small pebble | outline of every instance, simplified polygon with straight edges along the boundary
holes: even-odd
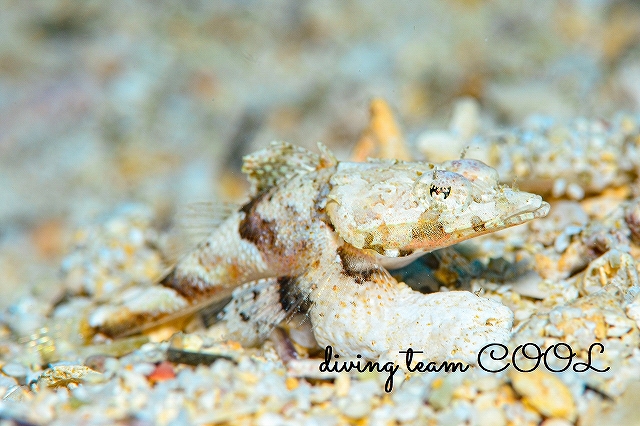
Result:
[[[26,377],[29,373],[28,369],[22,365],[17,363],[9,363],[2,366],[2,371],[5,375],[16,378],[22,378]]]
[[[151,380],[158,382],[170,380],[176,377],[175,371],[172,363],[165,361],[157,365],[148,377]]]
[[[24,401],[32,398],[33,394],[27,386],[23,385],[16,385],[9,388],[3,398],[3,400],[14,401]]]
[[[86,359],[84,363],[87,367],[92,369],[98,372],[103,373],[105,372],[105,364],[108,357],[104,355],[91,355]]]

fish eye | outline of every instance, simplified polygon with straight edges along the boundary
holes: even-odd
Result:
[[[447,199],[451,192],[451,187],[443,187],[437,186],[432,184],[430,188],[430,195],[432,198],[437,197],[443,197],[443,199]]]
[[[435,171],[423,174],[416,182],[413,189],[414,196],[424,205],[428,207],[437,207],[444,208],[448,210],[457,211],[468,207],[471,202],[471,183],[462,175],[452,172],[441,170],[433,170]]]

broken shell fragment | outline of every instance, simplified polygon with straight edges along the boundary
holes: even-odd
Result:
[[[87,381],[96,382],[101,380],[102,374],[85,366],[79,365],[61,365],[45,370],[38,379],[38,384],[53,388],[65,387],[71,384],[77,385]]]
[[[587,266],[586,270],[577,277],[579,291],[584,295],[591,294],[600,290],[607,285],[611,284],[625,290],[631,287],[638,287],[640,283],[636,266],[636,262],[630,254],[613,249],[594,260]]]

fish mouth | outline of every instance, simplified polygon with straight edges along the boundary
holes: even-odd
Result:
[[[485,223],[486,229],[492,229],[497,230],[521,224],[537,218],[541,218],[546,216],[550,209],[550,204],[542,200],[541,196],[524,192],[517,192],[510,191],[503,193],[504,198],[499,202],[497,207],[504,213]]]
[[[503,219],[504,225],[509,226],[513,226],[538,218],[546,217],[550,210],[550,204],[542,200],[538,195],[534,200],[533,198],[533,202],[529,202],[515,213],[508,216]]]

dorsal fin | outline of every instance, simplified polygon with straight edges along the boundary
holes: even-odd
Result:
[[[281,182],[289,179],[294,176],[334,165],[336,161],[332,154],[323,145],[319,144],[322,155],[316,154],[304,148],[284,142],[274,141],[269,147],[244,157],[242,171],[247,174],[252,184],[254,192],[258,193],[277,185]]]
[[[212,232],[226,220],[230,216],[240,208],[240,206],[232,203],[218,202],[195,202],[179,207],[174,218],[173,225],[168,233],[164,235],[161,241],[161,248],[166,261],[170,264],[175,264],[184,255],[195,248],[197,245],[210,236]]]

